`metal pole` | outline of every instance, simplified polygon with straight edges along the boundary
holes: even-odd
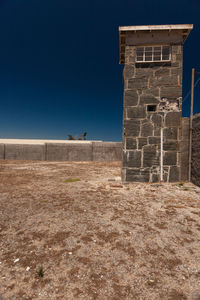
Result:
[[[194,94],[194,80],[195,72],[195,68],[192,68],[192,72],[191,89],[191,100],[190,117],[189,138],[189,163],[188,176],[188,180],[191,181],[191,170],[192,154],[192,128],[193,114],[193,110]]]
[[[161,150],[160,165],[160,173],[161,171],[160,177],[160,181],[163,182],[163,125],[161,128],[161,144],[160,148],[161,146],[160,152]]]

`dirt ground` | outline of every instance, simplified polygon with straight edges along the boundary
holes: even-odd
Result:
[[[200,188],[188,183],[164,184],[151,184],[137,183],[122,185],[120,180],[121,164],[117,162],[108,163],[80,162],[47,162],[15,161],[0,161],[0,300],[56,299],[71,300],[75,299],[122,300],[126,299],[143,300],[173,300],[200,299]],[[71,179],[81,179],[75,182]]]

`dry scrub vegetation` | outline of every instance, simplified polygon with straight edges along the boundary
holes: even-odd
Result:
[[[126,299],[141,300],[176,300],[199,299],[200,291],[200,188],[190,184],[134,184],[122,185],[120,179],[120,172],[121,164],[117,162],[110,163],[78,162],[56,162],[0,161],[0,299],[9,300],[37,299],[88,300],[122,300]]]

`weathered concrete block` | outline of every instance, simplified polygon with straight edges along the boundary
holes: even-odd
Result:
[[[171,166],[170,168],[169,177],[169,182],[178,182],[179,180],[179,178],[180,168],[175,166]]]
[[[176,141],[177,137],[177,131],[178,131],[176,127],[171,127],[173,128],[164,128],[163,132],[163,136],[167,139],[175,139]]]
[[[149,88],[142,91],[144,96],[147,95],[154,96],[155,97],[159,97],[159,88],[157,87],[153,87],[155,88]]]
[[[182,45],[173,45],[171,46],[172,50],[172,54],[182,53]]]
[[[159,137],[160,137],[161,133],[160,127],[154,127],[154,136]]]
[[[179,112],[169,112],[166,114],[165,121],[165,126],[168,127],[179,127],[181,123],[181,113]]]
[[[154,144],[159,145],[160,143],[160,138],[158,137],[151,137],[147,138],[149,139],[149,144]]]
[[[136,120],[125,120],[124,123],[125,131],[125,135],[128,136],[137,136],[139,135],[140,127],[140,121]]]
[[[161,86],[160,91],[160,95],[161,99],[163,98],[172,99],[176,99],[180,97],[182,97],[182,86],[178,86],[174,87],[168,86],[170,87]]]
[[[124,94],[124,106],[137,106],[138,104],[138,95],[136,91],[132,90],[126,90]]]
[[[160,180],[160,176],[157,174],[152,174],[152,181],[153,183],[161,181]]]
[[[173,62],[172,60],[171,66],[173,67],[177,67],[178,68],[182,67],[182,61],[176,61],[176,55]]]
[[[125,167],[123,168],[122,166],[121,173],[121,177],[122,183],[126,183],[126,172],[127,168]]]
[[[200,186],[200,155],[199,151],[200,147],[200,115],[198,114],[194,116],[194,117],[192,125],[193,126],[192,137],[192,155],[191,174],[191,179],[193,183],[199,186]],[[189,128],[189,118],[187,123],[187,121],[185,121],[185,127],[184,129],[186,138],[189,140],[187,126],[187,124]],[[189,146],[188,149],[186,147],[186,154],[189,150]]]
[[[138,138],[138,149],[142,149],[143,146],[147,145],[147,138]]]
[[[150,95],[141,95],[140,98],[140,105],[148,104],[152,104],[154,105],[159,103],[159,100],[156,98]]]
[[[141,167],[141,151],[135,150],[131,151],[123,151],[123,167]]]
[[[167,67],[163,68],[162,68],[155,71],[155,75],[156,77],[165,76],[169,76],[170,74],[170,68],[165,68]]]
[[[118,142],[92,142],[92,146],[93,150],[92,155],[93,156],[92,159],[94,161],[122,161],[122,143]]]
[[[154,136],[159,137],[160,137],[160,128],[159,127],[155,127],[154,130]]]
[[[137,145],[136,138],[126,138],[126,149],[133,149],[133,150],[137,148]]]
[[[169,140],[169,141],[164,142],[163,145],[163,150],[166,151],[172,150],[177,151],[179,150],[179,145],[178,141]]]
[[[151,119],[156,127],[161,127],[162,123],[162,116],[156,113],[157,114],[152,114],[152,115]]]
[[[5,148],[4,144],[0,144],[0,159],[4,159],[4,154],[5,156],[4,149],[5,151],[4,146]]]
[[[176,54],[176,61],[178,61],[182,62],[183,56],[182,58],[182,54],[178,53],[180,54]]]
[[[134,46],[127,45],[125,48],[125,55],[129,56],[132,55],[133,55],[134,51]],[[126,39],[124,36],[123,40],[124,38],[123,42],[124,44]]]
[[[45,160],[45,145],[35,144],[5,144],[5,159],[22,160]]]
[[[150,170],[148,169],[144,170],[138,169],[133,169],[127,168],[126,173],[126,181],[129,182],[149,182],[150,172]]]
[[[156,146],[154,145],[148,145],[143,147],[143,166],[146,167],[151,167],[159,164],[159,153],[156,149]]]
[[[188,151],[181,151],[181,173],[180,177],[181,176],[180,180],[183,181],[187,181],[188,179],[189,165],[188,161],[189,163],[189,155]]]
[[[153,134],[153,126],[151,122],[147,120],[144,120],[144,121],[141,126],[141,136],[144,137],[152,136]]]
[[[91,161],[92,159],[92,144],[82,143],[84,144],[77,143],[73,143],[73,142],[69,144],[53,143],[47,143],[46,146],[47,151],[46,158],[49,161]]]
[[[134,71],[135,73],[134,69],[135,69],[133,65],[128,65],[126,64],[124,68],[124,75],[125,79],[129,79],[133,77],[134,75]]]
[[[160,182],[160,171],[159,169],[159,173],[153,173],[152,176],[152,181],[153,183],[158,182]],[[167,182],[168,175],[167,172],[164,172],[163,177],[163,181],[166,182]]]
[[[149,76],[153,76],[153,69],[149,68],[140,68],[136,67],[135,71],[136,69],[136,76],[141,77],[139,76],[144,76],[148,77]]]
[[[183,72],[182,68],[172,68],[171,71],[172,75],[178,76],[182,76],[182,72]]]
[[[187,152],[189,156],[189,141],[185,140],[187,141],[183,140],[180,144],[182,145],[179,145],[179,148],[181,148],[181,153],[183,153]]]
[[[173,151],[168,151],[164,153],[163,162],[164,165],[170,165],[168,166],[176,165],[177,163],[177,152]]]
[[[128,89],[142,89],[147,88],[148,81],[147,78],[133,78],[129,80],[128,81]]]
[[[139,118],[145,118],[146,116],[146,110],[145,106],[139,106],[132,108],[128,108],[127,110],[128,118],[132,119]]]
[[[160,77],[155,78],[155,77],[150,78],[150,86],[152,87],[157,86],[161,87],[159,86],[171,86],[169,87],[177,86],[178,84],[178,80],[177,76],[162,76]]]
[[[129,62],[130,64],[134,64],[135,62],[135,56],[131,55],[129,57]]]

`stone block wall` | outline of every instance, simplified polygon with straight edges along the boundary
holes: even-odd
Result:
[[[135,63],[135,47],[127,45],[125,51],[124,84],[123,137],[123,157],[122,180],[124,182],[138,181],[145,182],[158,182],[160,179],[160,139],[161,125],[164,129],[164,142],[163,146],[164,154],[164,181],[169,182],[180,181],[180,151],[181,133],[182,89],[182,45],[171,45],[172,57],[171,62],[149,63]],[[156,111],[153,111],[155,107],[156,105]]]
[[[188,181],[189,163],[189,134],[190,130],[189,129],[189,125],[190,119],[186,117],[184,118],[182,118],[182,133],[181,150],[181,176],[180,180],[183,181]]]
[[[191,174],[191,181],[195,184],[199,186],[200,186],[200,114],[198,114],[194,116],[193,121],[192,141],[192,157]]]
[[[0,159],[4,159],[5,155],[5,145],[0,143]]]

